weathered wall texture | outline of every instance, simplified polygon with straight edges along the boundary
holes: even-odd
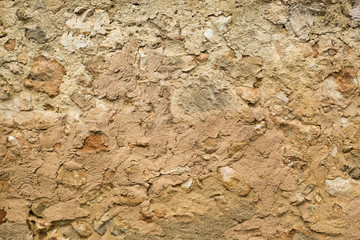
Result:
[[[360,102],[359,98],[360,64],[360,4],[349,0],[284,0],[280,1],[246,0],[71,0],[1,0],[0,5],[0,240],[46,239],[51,240],[102,239],[237,240],[287,239],[292,240],[360,240]]]

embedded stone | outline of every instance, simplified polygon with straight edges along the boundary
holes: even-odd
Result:
[[[360,179],[360,168],[358,167],[354,167],[354,168],[350,170],[349,174],[351,178],[356,179]]]
[[[13,51],[15,48],[16,44],[16,40],[12,39],[10,39],[5,43],[4,48],[8,51]]]
[[[34,27],[36,28],[31,29],[27,29],[25,33],[26,38],[36,40],[37,43],[43,44],[47,42],[49,40],[46,35],[46,32],[38,26]]]
[[[5,78],[0,75],[0,100],[6,100],[10,98],[12,90],[13,90],[12,86],[9,84],[7,80],[5,80]]]
[[[45,209],[50,206],[50,201],[46,199],[39,199],[32,203],[31,210],[36,216],[41,217],[42,217],[42,214]]]
[[[244,100],[249,102],[252,104],[256,103],[260,98],[260,92],[258,89],[249,87],[239,87],[235,89],[237,94]]]
[[[91,227],[90,224],[84,221],[78,220],[80,221],[73,221],[71,225],[73,228],[81,237],[86,238],[91,236],[93,232]]]
[[[59,95],[60,91],[59,89],[62,82],[63,77],[66,75],[66,71],[64,67],[57,61],[53,59],[49,59],[42,55],[35,55],[31,68],[31,72],[24,82],[25,87],[32,89],[39,92],[45,93],[51,97],[55,97],[55,96]]]
[[[115,217],[109,221],[109,228],[112,234],[116,236],[123,234],[124,234],[130,229],[130,225],[129,225],[128,221],[123,219],[118,216]]]

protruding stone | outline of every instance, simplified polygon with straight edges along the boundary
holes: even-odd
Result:
[[[25,47],[24,48],[23,46],[22,51],[18,56],[17,60],[18,62],[23,64],[27,64],[28,60],[28,58],[27,51]]]
[[[314,22],[314,16],[311,15],[309,11],[305,11],[305,9],[299,6],[292,8],[290,12],[290,17],[289,19],[293,30],[296,35],[302,40],[306,40],[308,39],[312,29]]]
[[[233,185],[235,180],[233,177],[234,175],[235,170],[227,166],[225,167],[223,167],[219,169],[219,171],[222,177],[222,181],[228,185]]]
[[[289,15],[287,7],[280,1],[272,1],[268,6],[267,10],[265,12],[265,18],[270,21],[274,24],[284,24],[288,21]]]
[[[266,129],[266,123],[265,121],[261,121],[261,122],[255,125],[254,129],[256,133],[256,134],[261,135],[265,133]]]
[[[289,102],[289,99],[283,91],[279,91],[276,96],[276,98],[280,100],[281,102],[285,103],[285,104]]]
[[[202,154],[202,159],[206,161],[210,161],[211,159],[211,155],[207,154],[203,155]]]
[[[225,187],[230,191],[235,192],[240,196],[244,196],[248,195],[251,190],[251,188],[249,184],[245,182],[246,181],[242,178],[238,177],[235,176],[235,170],[227,166],[219,169],[219,172],[221,176],[221,179]]]
[[[5,44],[4,46],[5,50],[9,51],[13,51],[15,48],[16,44],[16,40],[14,39],[9,39]]]
[[[50,206],[50,201],[46,199],[40,199],[38,200],[37,200],[32,204],[31,209],[32,213],[39,217],[40,217],[44,216],[42,214],[45,209]]]
[[[89,223],[79,220],[81,221],[76,221],[71,224],[73,228],[81,237],[86,238],[91,236],[93,232],[91,227]]]
[[[66,71],[64,67],[57,61],[53,59],[49,59],[42,55],[36,55],[33,60],[30,75],[26,78],[24,83],[25,87],[33,89],[39,92],[47,93],[51,97],[56,97],[59,93],[59,89],[62,82],[63,77],[66,75]]]
[[[360,179],[360,168],[358,167],[354,167],[349,173],[350,177],[354,179]]]
[[[85,184],[87,180],[87,173],[85,169],[69,170],[64,166],[63,168],[62,166],[58,172],[58,176],[57,180],[63,184],[67,186],[70,186],[79,187]]]
[[[147,197],[146,192],[146,188],[143,187],[138,185],[136,185],[134,186],[125,187],[120,191],[122,192],[119,197],[120,203],[121,204],[123,205],[134,206],[141,204]]]
[[[190,179],[188,180],[182,184],[181,183],[181,188],[188,192],[192,191],[191,190],[191,186],[193,185],[193,179]]]
[[[342,152],[344,153],[348,153],[352,151],[353,149],[353,147],[351,146],[347,146],[343,148]]]
[[[228,148],[228,156],[231,157],[238,152],[243,149],[243,148],[246,144],[246,142],[231,142],[229,147]]]
[[[99,220],[95,220],[94,223],[94,230],[100,234],[101,235],[106,234],[104,233],[108,230],[107,229],[105,224],[110,220],[109,214],[108,212],[104,214]]]
[[[36,231],[43,232],[49,231],[52,226],[52,224],[48,222],[43,220],[44,219],[37,219],[35,223],[35,227]]]
[[[213,36],[214,35],[214,31],[210,28],[206,28],[204,31],[204,35],[206,39],[210,40]]]
[[[12,91],[12,87],[5,79],[5,78],[0,75],[0,100],[5,100],[9,99]]]
[[[165,210],[155,210],[154,213],[157,218],[164,218],[166,215],[167,211]]]
[[[219,31],[225,33],[223,32],[227,32],[229,30],[228,25],[230,25],[231,21],[232,21],[232,17],[230,16],[225,16],[221,15],[221,16],[214,18],[213,19],[216,24]]]
[[[354,19],[360,19],[360,6],[357,6],[349,10],[349,15]]]
[[[325,180],[326,190],[331,196],[346,196],[352,198],[360,196],[360,183],[357,181],[350,178],[349,179],[345,179],[338,177],[336,179],[332,180]]]
[[[36,42],[40,44],[44,44],[44,43],[48,42],[48,39],[46,35],[46,32],[39,27],[37,25],[36,28],[32,29],[27,29],[25,34],[26,38],[36,40]]]
[[[84,6],[78,6],[80,7],[76,7],[74,10],[74,13],[77,14],[81,14],[85,12],[88,8]]]
[[[20,8],[22,9],[18,9],[16,13],[17,18],[22,21],[26,21],[30,19],[32,16],[31,10],[26,8]]]
[[[102,136],[102,134],[97,132],[92,134],[85,139],[83,147],[78,151],[82,152],[86,152],[101,151],[105,151],[108,149],[104,144]]]
[[[123,219],[118,216],[115,217],[109,221],[109,227],[112,234],[116,236],[127,233],[125,232],[130,229],[130,225],[129,225],[128,221]]]
[[[249,102],[253,104],[257,102],[260,98],[260,92],[258,89],[249,87],[239,87],[237,88],[236,89],[236,93],[244,100]]]
[[[301,204],[305,201],[305,198],[299,193],[294,193],[290,198],[290,200],[291,204],[297,206]]]

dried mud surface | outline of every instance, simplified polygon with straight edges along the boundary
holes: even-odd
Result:
[[[132,240],[149,239],[189,240],[193,239],[254,240],[360,240],[360,116],[359,84],[360,78],[360,2],[347,0],[246,0],[204,0],[72,0],[1,0],[0,5],[0,240],[36,240],[117,239]]]

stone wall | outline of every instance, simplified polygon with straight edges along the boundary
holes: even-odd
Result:
[[[345,0],[142,0],[0,0],[0,240],[26,240],[35,239],[58,240],[94,239],[245,240],[285,239],[294,240],[360,240],[360,102],[359,98],[360,64],[360,2]]]

